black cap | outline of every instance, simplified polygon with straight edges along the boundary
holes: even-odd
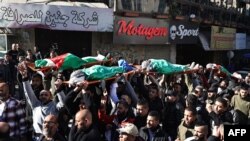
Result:
[[[249,88],[249,86],[247,84],[243,83],[242,85],[241,83],[241,88],[240,89],[248,90]]]
[[[212,92],[217,93],[217,89],[215,87],[211,87],[206,91],[208,92]]]

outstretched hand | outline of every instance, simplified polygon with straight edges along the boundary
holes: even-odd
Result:
[[[28,76],[28,72],[27,65],[25,62],[21,62],[23,63],[19,63],[17,67],[17,68],[19,72],[22,76],[24,78],[26,78]]]

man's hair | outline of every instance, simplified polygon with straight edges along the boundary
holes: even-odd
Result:
[[[220,82],[220,83],[224,81],[227,86],[229,85],[229,81],[226,79],[222,79]]]
[[[197,111],[195,107],[193,106],[189,106],[184,109],[193,113],[191,114],[193,115],[197,115]]]
[[[207,136],[208,132],[208,125],[202,120],[198,120],[195,124],[196,127],[201,127],[202,125],[205,129],[204,130],[206,131],[204,131]]]
[[[1,87],[5,87],[7,91],[8,95],[9,93],[9,84],[6,82],[0,82]]]
[[[197,96],[196,96],[192,94],[188,94],[186,98],[186,100],[189,105],[189,106],[193,106],[196,107],[198,102],[198,100]]]
[[[249,89],[249,86],[247,84],[243,83],[240,85],[240,89],[247,90]]]
[[[157,120],[160,121],[160,115],[158,111],[150,111],[148,115],[148,116],[152,116],[153,117]]]
[[[116,103],[118,104],[116,105],[121,104],[127,109],[129,108],[129,104],[124,100],[121,100]]]
[[[195,126],[200,126],[207,125],[204,120],[197,120],[197,123],[196,121]]]
[[[139,99],[137,103],[137,105],[141,105],[149,107],[148,101],[145,99]]]
[[[42,79],[42,76],[40,74],[36,73],[35,72],[32,76],[32,78],[36,78],[34,77]]]
[[[48,114],[45,118],[48,116],[54,117],[53,118],[54,122],[58,123],[58,116],[52,113]]]
[[[158,92],[159,90],[158,86],[154,83],[153,83],[149,85],[149,88],[154,89],[156,89]]]
[[[218,99],[217,97],[215,101],[217,101],[221,103],[222,103],[223,106],[226,107],[228,106],[228,104],[227,100],[221,97],[218,97]]]

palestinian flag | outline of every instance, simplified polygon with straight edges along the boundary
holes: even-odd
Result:
[[[35,67],[37,68],[50,67],[54,68],[54,67],[60,70],[72,69],[76,69],[81,67],[85,62],[80,58],[70,53],[65,53],[67,54],[63,54],[59,56],[53,58],[49,58],[38,60],[35,61]]]
[[[117,74],[122,73],[126,72],[125,71],[123,68],[123,67],[114,66],[110,67],[99,65],[95,65],[93,66],[88,68],[82,69],[82,71],[85,75],[85,79],[88,80],[102,80],[113,77],[114,76]]]
[[[190,70],[188,67],[188,66],[176,64],[173,64],[165,60],[161,59],[150,59],[149,68],[150,66],[150,71],[152,71],[164,74],[170,74],[184,72]]]
[[[107,61],[108,59],[104,56],[100,54],[96,55],[98,56],[91,56],[83,57],[82,60],[84,61],[84,65],[88,64],[95,63],[102,61]]]
[[[232,74],[224,67],[220,65],[212,63],[210,63],[206,65],[206,69],[210,69],[209,70],[213,69],[218,70],[218,73],[223,75],[224,76],[232,76]]]
[[[223,75],[224,76],[232,76],[232,74],[224,67],[220,65],[217,66],[219,70],[219,73]]]

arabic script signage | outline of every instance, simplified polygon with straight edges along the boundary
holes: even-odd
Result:
[[[236,33],[236,29],[232,28],[223,27],[217,26],[212,26],[211,29],[211,49],[218,50],[228,50],[235,49],[235,43],[236,37],[235,39]]]
[[[138,18],[140,17],[135,18],[123,17],[116,16],[115,18],[114,31],[114,38],[113,42],[116,44],[167,44],[168,42],[168,24],[166,20],[159,19],[145,18]]]
[[[0,27],[15,28],[43,28],[55,30],[63,30],[86,31],[102,31],[113,32],[113,10],[106,8],[88,8],[84,7],[62,6],[51,5],[39,4],[8,4],[0,3]]]
[[[187,22],[177,21],[172,21],[171,20],[169,29],[170,37],[170,43],[181,44],[193,44],[197,43],[199,32],[199,28],[198,24],[191,23]]]

